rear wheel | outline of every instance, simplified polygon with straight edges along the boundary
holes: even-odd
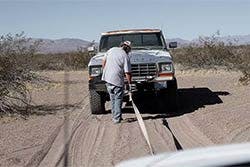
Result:
[[[95,91],[96,90],[91,90],[89,91],[90,95],[90,105],[91,113],[94,114],[104,114],[105,112],[105,98],[103,94],[102,96],[102,94]]]

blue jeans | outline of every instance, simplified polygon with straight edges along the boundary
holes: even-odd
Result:
[[[106,85],[108,92],[109,93],[112,106],[111,113],[112,111],[112,118],[114,122],[121,121],[122,115],[121,109],[122,109],[123,96],[123,92],[124,88],[123,87],[119,87],[111,84],[110,83],[106,83]]]

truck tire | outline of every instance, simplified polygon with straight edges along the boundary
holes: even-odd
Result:
[[[105,112],[105,101],[104,96],[103,96],[99,93],[94,90],[91,90],[89,91],[90,95],[90,105],[91,113],[94,114],[104,114]]]
[[[177,81],[175,77],[174,80],[168,82],[167,98],[167,102],[169,106],[170,110],[170,112],[177,112],[178,108],[178,101],[177,86]]]
[[[157,106],[159,106],[161,112],[176,113],[178,110],[178,105],[177,98],[178,100],[177,89],[177,82],[175,78],[174,80],[170,81],[169,80],[167,84],[168,88],[166,89],[164,89],[159,92],[159,98],[158,102],[161,103]]]
[[[175,77],[174,80],[168,81],[167,85],[168,83],[168,88],[166,88],[173,91],[177,91],[177,81]]]

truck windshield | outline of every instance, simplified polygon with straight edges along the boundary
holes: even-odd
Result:
[[[163,44],[162,40],[161,35],[160,33],[136,33],[138,34],[135,33],[131,34],[126,34],[112,35],[108,35],[102,36],[100,43],[100,48],[99,48],[101,52],[107,51],[110,48],[119,46],[123,41],[131,41],[132,45],[132,49],[156,49],[163,48]]]

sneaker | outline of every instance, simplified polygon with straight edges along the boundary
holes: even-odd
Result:
[[[112,118],[112,121],[116,124],[117,123],[121,123],[122,120],[123,122],[123,118],[121,117],[118,119],[116,119]]]
[[[114,124],[119,124],[121,121],[122,120],[113,120]]]

